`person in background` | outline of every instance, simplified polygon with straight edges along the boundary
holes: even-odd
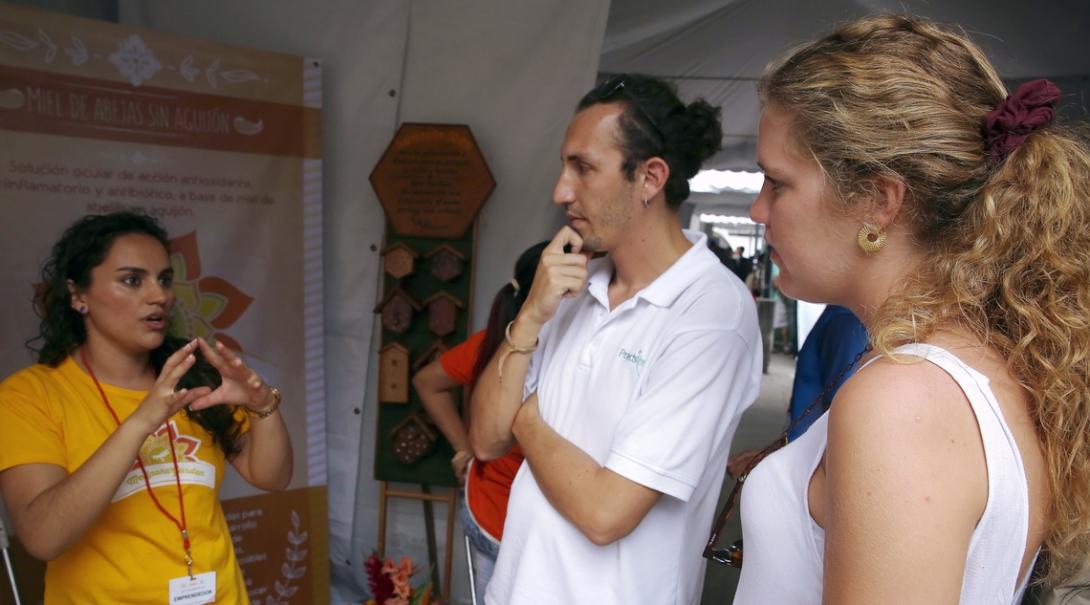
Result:
[[[465,341],[446,352],[414,375],[413,385],[428,413],[455,450],[451,462],[453,471],[459,483],[465,486],[465,501],[460,513],[471,547],[476,603],[483,604],[485,592],[494,567],[502,536],[511,484],[523,460],[518,444],[514,444],[506,454],[492,461],[474,461],[467,436],[468,410],[464,416],[458,412],[451,390],[465,386],[463,400],[467,409],[471,388],[503,341],[505,326],[515,318],[530,289],[541,253],[547,242],[543,242],[526,249],[516,261],[513,279],[499,290],[493,300],[486,329],[474,333]]]
[[[797,603],[1019,603],[1037,560],[1046,586],[1062,581],[1081,567],[1090,551],[1090,326],[1090,153],[1084,140],[1052,121],[1060,91],[1048,80],[1027,81],[1010,94],[982,51],[960,31],[917,18],[891,15],[861,18],[795,50],[767,70],[757,86],[763,103],[757,151],[765,181],[750,216],[763,226],[780,272],[777,286],[790,297],[847,307],[865,323],[875,351],[840,388],[830,408],[802,436],[764,458],[749,472],[740,496],[745,556],[734,604]]]
[[[750,272],[745,281],[747,287],[755,299],[762,296],[763,290],[763,285],[762,281],[764,273],[764,261],[759,257],[755,262],[753,271]]]
[[[774,304],[772,324],[774,335],[774,342],[778,343],[779,351],[792,356],[794,352],[794,344],[790,330],[788,300],[779,287],[778,278],[780,271],[779,266],[773,261],[771,275],[770,296]]]
[[[737,268],[735,272],[744,283],[753,270],[754,264],[754,260],[745,256],[745,246],[740,246],[735,249],[734,256]]]
[[[733,273],[737,274],[737,263],[732,252],[728,246],[720,237],[708,234],[708,246],[722,264],[726,267]]]
[[[141,214],[124,212],[81,218],[63,233],[42,270],[38,364],[9,376],[0,386],[0,492],[21,542],[32,556],[46,561],[45,602],[130,604],[203,602],[250,603],[218,495],[227,461],[250,483],[262,489],[285,489],[292,475],[292,450],[280,408],[280,392],[267,384],[233,352],[200,339],[185,341],[167,334],[174,300],[168,235],[154,219]]]
[[[793,440],[803,434],[816,419],[829,408],[837,391],[856,369],[855,361],[868,345],[867,329],[849,309],[836,305],[827,305],[810,331],[796,359],[796,368],[791,399],[788,411],[788,440]],[[816,401],[820,403],[813,409],[809,409]]]

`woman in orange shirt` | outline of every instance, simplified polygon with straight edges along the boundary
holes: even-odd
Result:
[[[467,434],[468,418],[459,414],[450,391],[459,386],[467,386],[466,395],[504,339],[504,329],[520,309],[531,286],[541,252],[548,242],[541,242],[524,251],[516,261],[514,278],[499,290],[493,301],[486,330],[475,332],[466,340],[420,370],[413,378],[413,384],[425,408],[455,450],[451,463],[459,483],[464,484],[466,500],[461,513],[465,531],[473,550],[472,562],[475,572],[475,603],[481,603],[498,554],[511,484],[524,458],[517,444],[503,457],[487,462],[473,460]]]

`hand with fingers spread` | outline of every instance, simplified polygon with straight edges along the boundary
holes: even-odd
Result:
[[[201,387],[193,389],[177,388],[177,384],[196,361],[194,353],[198,347],[197,340],[193,340],[174,352],[165,362],[154,384],[141,404],[128,421],[136,424],[144,434],[150,434],[157,430],[164,422],[180,410],[212,392],[209,387]]]
[[[243,406],[249,411],[261,416],[271,413],[279,401],[277,392],[263,381],[258,374],[247,366],[239,357],[220,342],[212,345],[202,339],[197,339],[198,344],[205,358],[221,374],[222,382],[220,386],[193,401],[190,408],[196,410],[216,405],[226,404]]]
[[[586,287],[587,277],[587,262],[590,255],[582,253],[582,239],[576,231],[568,226],[563,226],[543,251],[533,283],[519,317],[539,327],[552,318],[564,298],[571,298],[579,294]],[[565,247],[570,245],[570,251],[565,253]]]

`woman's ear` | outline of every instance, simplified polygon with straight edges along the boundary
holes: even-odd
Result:
[[[82,295],[76,286],[73,280],[69,279],[65,282],[70,295],[70,304],[71,308],[82,314],[86,309],[86,305]]]
[[[870,222],[884,230],[896,221],[903,206],[907,190],[905,183],[899,179],[884,177],[880,177],[875,180],[874,195],[870,212]]]

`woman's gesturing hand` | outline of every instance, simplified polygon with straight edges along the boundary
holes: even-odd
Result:
[[[209,387],[201,387],[193,389],[177,389],[177,384],[196,361],[194,353],[198,346],[197,339],[186,344],[167,358],[156,380],[143,401],[130,418],[130,422],[136,422],[143,432],[149,434],[155,431],[169,418],[180,410],[212,392]]]
[[[257,373],[246,365],[241,358],[218,341],[214,346],[199,338],[199,346],[207,361],[218,370],[222,379],[221,385],[214,390],[204,394],[191,403],[190,408],[196,410],[222,404],[241,405],[254,412],[266,410],[276,403],[276,396],[270,386],[265,383]]]

